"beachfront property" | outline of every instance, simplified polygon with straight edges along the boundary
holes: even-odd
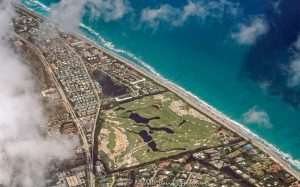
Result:
[[[52,186],[112,186],[143,186],[147,180],[152,185],[177,183],[194,186],[299,186],[299,180],[288,170],[270,157],[252,142],[240,136],[235,132],[198,108],[191,105],[172,89],[141,70],[133,66],[111,53],[91,42],[81,37],[57,31],[52,24],[43,22],[43,18],[19,6],[19,15],[14,19],[15,43],[24,48],[26,52],[34,54],[39,65],[43,70],[40,74],[49,78],[42,84],[49,85],[41,90],[42,97],[49,102],[59,103],[55,108],[46,133],[57,132],[68,135],[74,135],[80,137],[80,143],[75,154],[64,162],[62,166],[53,171],[51,176]],[[54,29],[56,35],[50,35]]]
[[[125,100],[121,98],[124,94],[126,99],[127,100],[138,97],[164,92],[165,88],[158,85],[153,82],[131,68],[125,65],[117,59],[105,52],[98,48],[90,42],[84,41],[72,35],[63,35],[64,40],[83,58],[86,65],[89,70],[90,74],[94,75],[95,79],[101,85],[103,97],[114,97],[117,102]],[[91,57],[93,61],[89,60]]]

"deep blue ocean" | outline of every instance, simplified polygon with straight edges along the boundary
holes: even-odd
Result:
[[[87,13],[82,20],[84,25],[80,30],[84,34],[101,45],[122,56],[152,71],[154,70],[162,76],[184,88],[241,124],[283,152],[281,156],[300,169],[300,87],[288,87],[286,74],[282,69],[288,65],[291,55],[290,46],[296,41],[300,31],[300,0],[283,0],[275,10],[274,6],[275,0],[230,0],[235,3],[239,3],[239,16],[225,15],[220,19],[209,18],[204,21],[192,18],[186,21],[182,26],[176,27],[166,23],[155,29],[138,24],[141,10],[147,7],[156,8],[163,4],[169,4],[174,7],[181,7],[188,1],[182,0],[129,0],[132,8],[131,13],[119,20],[107,22],[102,19],[91,19]],[[259,38],[254,45],[241,45],[234,41],[230,35],[239,23],[258,15],[263,16],[270,24],[268,33]],[[258,124],[247,124],[242,115],[254,107],[264,111],[268,114],[272,127],[268,128]],[[59,0],[44,0],[36,1],[22,0],[25,5],[38,12],[47,15],[51,4]]]

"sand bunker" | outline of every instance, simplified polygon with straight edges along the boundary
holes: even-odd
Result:
[[[126,149],[129,144],[129,143],[125,134],[123,130],[123,133],[120,129],[116,128],[112,128],[114,129],[114,132],[116,137],[116,141],[115,139],[116,143],[114,150],[113,148],[114,156],[119,156],[124,151],[126,151]]]
[[[164,103],[168,101],[170,101],[170,98],[166,98],[163,94],[157,94],[159,95],[154,95],[154,99],[156,100],[160,100],[163,104]]]
[[[204,115],[199,112],[196,110],[192,108],[186,109],[183,108],[187,106],[182,100],[175,100],[177,101],[172,101],[169,106],[169,108],[173,111],[178,115],[180,116],[189,115],[197,119],[209,122],[213,122],[211,120]]]
[[[104,111],[104,113],[107,117],[108,118],[112,118],[112,119],[116,118],[116,114],[115,111],[111,110],[106,110],[108,111]]]
[[[112,132],[107,129],[102,129],[100,134],[101,140],[101,142],[99,146],[99,149],[103,151],[109,158],[111,160],[115,162],[116,157],[119,156],[125,151],[129,144],[128,140],[124,132],[124,129],[118,128],[113,128],[113,132]],[[115,141],[115,146],[112,150],[109,148],[108,147],[109,141]],[[115,139],[113,140],[109,140],[109,135],[110,133],[114,133],[115,135]]]
[[[112,123],[118,126],[122,124],[122,122],[118,121],[111,120],[107,119],[105,119],[105,122],[110,123]]]

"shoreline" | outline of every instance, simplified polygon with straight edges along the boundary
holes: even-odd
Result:
[[[292,168],[290,164],[282,158],[273,150],[267,147],[266,143],[257,135],[253,133],[248,129],[245,129],[243,125],[231,119],[224,114],[213,107],[201,99],[196,97],[179,86],[162,77],[159,77],[149,72],[143,68],[106,49],[94,42],[84,37],[78,35],[77,33],[73,35],[77,37],[85,40],[90,43],[94,45],[108,54],[117,59],[131,68],[154,81],[155,82],[165,87],[170,91],[173,92],[190,105],[198,110],[202,113],[206,115],[214,121],[224,126],[235,133],[254,144],[256,146],[268,155],[275,161],[278,163],[285,169],[293,175],[300,181],[300,173],[296,171]]]
[[[250,142],[271,157],[271,158],[299,180],[300,180],[300,173],[293,168],[290,163],[279,156],[279,150],[272,150],[271,147],[277,148],[265,141],[257,135],[252,132],[241,124],[231,119],[220,111],[215,108],[191,93],[187,91],[183,88],[170,81],[158,74],[156,75],[148,71],[144,68],[132,62],[102,46],[93,41],[89,38],[79,33],[70,33],[78,38],[83,40],[93,45],[108,54],[117,59],[121,62],[133,69],[139,73],[149,78],[158,84],[163,86],[172,92],[176,94],[186,102],[219,124],[224,126]],[[37,17],[41,19],[45,20],[45,17],[24,6],[23,4],[16,4],[17,8],[31,13]]]

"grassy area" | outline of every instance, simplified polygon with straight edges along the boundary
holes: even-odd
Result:
[[[115,141],[109,141],[108,144],[108,148],[112,150],[112,148],[113,150],[116,145],[115,143],[117,143]],[[110,133],[109,136],[109,140],[115,140],[116,138],[115,134],[114,133]]]
[[[175,94],[167,92],[156,96],[149,96],[123,104],[110,110],[104,111],[101,116],[105,121],[102,125],[102,129],[99,138],[99,150],[101,158],[104,158],[106,162],[111,169],[115,169],[127,166],[130,166],[145,162],[180,153],[184,151],[193,150],[200,147],[212,147],[220,144],[216,132],[219,126],[215,124],[178,98]],[[164,130],[151,130],[143,123],[137,123],[128,117],[132,112],[144,118],[160,118],[151,120],[148,124],[153,128],[166,128],[174,132],[169,133]],[[142,130],[146,130],[156,144],[157,151],[153,151],[143,140],[138,133]]]

